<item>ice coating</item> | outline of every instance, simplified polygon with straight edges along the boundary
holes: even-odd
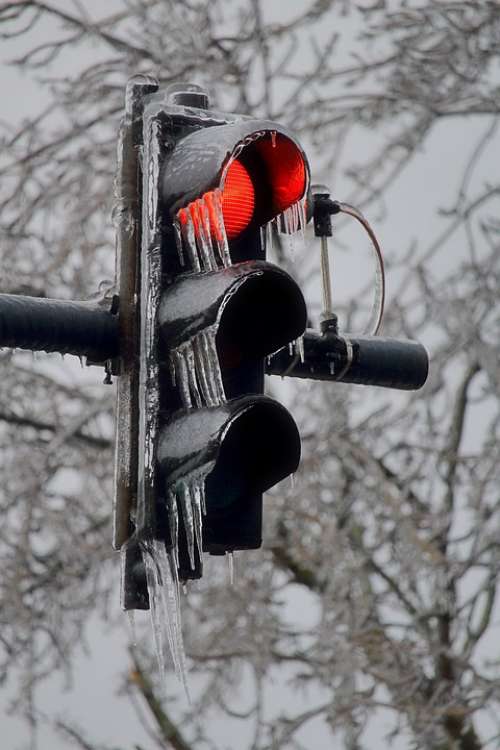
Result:
[[[167,553],[164,543],[155,539],[142,542],[142,549],[149,595],[153,634],[161,677],[166,680],[168,657],[169,652],[173,661],[175,672],[189,699],[189,693],[187,683],[186,661],[182,635],[179,588],[177,569],[173,553]]]
[[[139,443],[142,447],[138,456],[137,526],[139,530],[155,526],[153,498],[156,490],[156,468],[155,461],[158,429],[159,397],[159,367],[157,354],[158,336],[157,319],[162,287],[161,282],[162,265],[161,254],[161,219],[159,215],[157,187],[159,180],[161,153],[161,125],[155,117],[144,121],[143,186],[144,197],[142,221],[143,231],[141,251],[140,335],[139,410]],[[164,542],[151,538],[141,543],[149,596],[153,633],[161,677],[165,681],[168,651],[171,655],[175,671],[187,694],[186,663],[182,635],[178,575],[178,554],[176,545],[167,553]],[[172,504],[169,510],[169,520],[172,533],[177,536],[177,506]],[[179,382],[183,385],[192,363],[188,359],[185,363],[187,369],[179,377]]]
[[[220,267],[229,267],[231,263],[229,248],[223,216],[222,207],[222,189],[216,189],[205,194],[199,199],[178,211],[174,220],[174,230],[179,260],[181,265],[185,266],[186,257],[192,270],[198,272],[216,270]]]
[[[173,382],[178,388],[184,408],[188,409],[205,406],[218,406],[226,401],[216,346],[217,322],[198,333],[180,345],[171,352],[170,359],[170,366]]]
[[[154,503],[150,501],[155,492],[155,455],[158,427],[159,391],[159,366],[156,354],[157,340],[157,317],[161,294],[161,225],[156,187],[159,181],[161,153],[161,126],[157,119],[153,118],[144,123],[143,188],[144,197],[142,219],[143,232],[141,251],[140,337],[139,356],[140,367],[139,376],[139,407],[138,444],[143,447],[138,456],[137,525],[139,529],[155,522],[150,517]]]
[[[191,569],[195,569],[197,551],[200,563],[202,567],[202,543],[203,517],[206,513],[205,490],[205,481],[208,474],[212,471],[215,462],[209,462],[200,469],[184,477],[168,488],[167,495],[168,512],[172,543],[172,550],[171,554],[177,570],[179,565],[178,532],[178,521],[179,513],[181,514],[186,534],[187,548]]]
[[[303,364],[305,360],[304,343],[304,339],[303,335],[296,339],[295,344],[296,349],[298,352],[300,359],[301,363]]]
[[[306,198],[304,197],[290,206],[284,211],[275,217],[262,228],[261,235],[267,249],[271,248],[273,243],[273,228],[287,239],[290,250],[293,256],[295,251],[297,235],[299,235],[303,248],[306,249],[306,238],[305,231],[307,223],[307,217]]]
[[[164,493],[172,547],[168,551],[163,542],[153,539],[142,544],[150,602],[154,638],[161,674],[165,678],[168,650],[172,657],[176,673],[187,693],[186,662],[182,638],[179,583],[179,527],[181,520],[184,527],[188,561],[192,570],[202,565],[203,535],[203,518],[206,513],[205,482],[214,465],[211,461],[194,472],[169,484],[167,477]],[[179,262],[183,270],[199,273],[212,272],[232,265],[223,214],[222,194],[226,174],[230,164],[250,141],[269,134],[258,131],[239,145],[226,165],[219,188],[209,192],[178,211],[174,219],[174,233]],[[169,360],[172,383],[178,390],[184,409],[220,406],[226,401],[216,343],[218,322],[194,335],[171,350]],[[139,491],[141,503],[146,506],[145,496],[154,483],[153,461],[157,432],[157,417],[159,405],[158,375],[153,354],[157,345],[156,325],[159,300],[146,288],[141,293],[141,391],[142,407],[140,427],[144,449],[141,461],[143,484]],[[145,152],[145,162],[149,179],[143,218],[144,236],[143,253],[147,252],[149,267],[142,278],[159,278],[161,271],[160,246],[155,237],[159,225],[157,201],[153,184],[159,169],[159,137],[155,134]],[[305,237],[306,213],[305,199],[300,199],[262,228],[262,241],[268,246],[272,245],[273,229],[283,233],[289,240],[298,233]],[[303,358],[303,340],[299,339],[290,345]],[[228,554],[229,581],[233,584],[233,558]],[[270,134],[273,146],[276,142],[276,132]],[[149,422],[148,414],[154,418]]]
[[[229,267],[232,263],[223,214],[223,193],[226,177],[231,165],[248,145],[257,140],[269,136],[273,147],[276,147],[277,131],[256,131],[243,139],[236,147],[225,165],[218,188],[208,192],[185,207],[178,210],[174,220],[174,232],[180,266],[185,266],[188,257],[190,269],[196,272],[215,270],[219,267]],[[301,199],[292,204],[261,228],[261,240],[266,247],[272,247],[272,226],[276,227],[277,231],[287,236],[292,253],[295,247],[293,236],[299,232],[305,247],[305,230],[307,222],[307,212],[305,194]]]

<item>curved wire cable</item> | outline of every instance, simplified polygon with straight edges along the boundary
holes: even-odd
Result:
[[[380,327],[384,310],[385,300],[385,275],[383,258],[381,249],[375,234],[367,220],[359,210],[347,203],[337,202],[341,212],[353,217],[362,225],[369,236],[374,250],[376,260],[375,283],[375,292],[373,305],[369,321],[365,329],[361,335],[376,336]]]

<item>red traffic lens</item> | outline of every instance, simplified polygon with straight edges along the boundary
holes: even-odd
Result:
[[[229,164],[225,178],[222,196],[222,210],[226,232],[228,239],[233,239],[247,228],[252,219],[255,203],[255,193],[252,181],[248,172],[241,162],[236,159]]]
[[[281,213],[301,199],[304,195],[306,188],[306,168],[304,159],[298,147],[289,138],[277,133],[273,139],[263,138],[257,142],[256,147],[265,161],[269,181],[273,197],[273,208],[276,214]]]

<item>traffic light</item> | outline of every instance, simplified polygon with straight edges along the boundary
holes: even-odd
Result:
[[[365,225],[382,267],[380,249],[368,224],[354,208],[331,199],[327,189],[312,191],[307,157],[291,133],[276,123],[208,110],[207,94],[192,86],[160,92],[156,80],[137,75],[127,85],[125,115],[119,139],[115,213],[117,228],[117,286],[90,303],[0,294],[0,346],[76,354],[91,363],[105,365],[107,383],[117,375],[115,486],[113,545],[122,551],[122,603],[125,609],[148,608],[152,592],[153,618],[161,617],[165,587],[170,598],[177,597],[178,581],[201,576],[203,551],[218,554],[261,546],[262,493],[296,469],[300,458],[300,438],[293,418],[281,404],[264,395],[264,361],[269,374],[413,389],[423,386],[428,372],[428,354],[418,342],[376,338],[383,308],[384,286],[376,283],[375,325],[359,337],[340,335],[331,302],[327,239],[331,234],[331,216],[340,211],[352,215]],[[321,246],[324,312],[320,331],[306,331],[306,307],[299,287],[286,272],[265,260],[270,229],[289,234],[305,228],[306,208]]]
[[[307,314],[304,299],[296,282],[283,270],[265,260],[269,225],[290,234],[305,225],[305,199],[309,186],[309,167],[304,153],[294,137],[277,123],[208,111],[205,95],[193,88],[163,96],[140,85],[135,89],[135,115],[129,122],[137,124],[139,110],[143,131],[127,136],[140,152],[138,201],[143,207],[136,219],[136,239],[122,238],[140,258],[135,281],[127,275],[120,287],[120,301],[125,321],[127,298],[139,298],[139,311],[129,322],[135,334],[129,357],[130,375],[119,380],[118,423],[127,433],[118,440],[119,450],[137,451],[136,477],[121,473],[118,458],[118,490],[115,517],[115,546],[122,547],[125,559],[123,604],[126,608],[148,606],[141,567],[141,553],[152,539],[164,545],[181,581],[202,575],[202,551],[218,554],[261,546],[262,493],[298,468],[301,441],[293,418],[281,404],[264,395],[264,358],[299,339],[305,331]],[[128,494],[126,513],[122,497]]]

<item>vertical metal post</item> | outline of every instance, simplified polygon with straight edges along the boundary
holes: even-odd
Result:
[[[320,237],[321,245],[321,267],[322,281],[323,303],[323,319],[328,320],[333,317],[333,309],[331,283],[330,269],[330,265],[328,253],[328,237],[323,235]]]
[[[141,188],[139,153],[142,142],[142,109],[144,96],[157,90],[159,84],[152,78],[140,75],[130,79],[126,86],[125,114],[120,133],[117,152],[118,163],[115,184],[115,217],[117,232],[116,271],[120,302],[119,321],[121,349],[120,370],[117,387],[116,435],[115,450],[115,487],[113,543],[115,549],[120,549],[130,536],[130,517],[134,515],[137,495],[138,437],[138,408],[139,356],[138,347],[140,278],[139,273],[139,258],[141,238]]]

